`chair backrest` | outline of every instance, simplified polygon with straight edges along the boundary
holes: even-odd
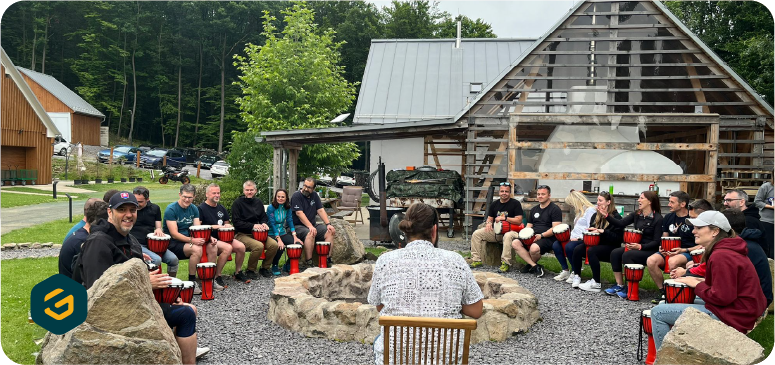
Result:
[[[379,324],[384,327],[383,339],[384,343],[383,364],[468,364],[470,340],[472,331],[478,326],[476,320],[470,319],[455,319],[420,317],[382,316],[379,320]],[[461,335],[464,339],[461,345]]]
[[[343,188],[342,198],[339,207],[355,207],[360,208],[363,189],[361,186],[347,186]]]

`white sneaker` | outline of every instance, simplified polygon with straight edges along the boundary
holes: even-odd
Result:
[[[567,279],[570,275],[570,272],[568,271],[561,271],[561,273],[555,276],[553,279],[557,281],[563,281]]]
[[[586,282],[582,284],[579,285],[578,288],[585,291],[596,292],[600,292],[601,290],[601,284],[596,282],[594,279],[591,279]]]
[[[197,347],[196,352],[196,358],[198,359],[210,352],[210,348],[208,347]]]
[[[573,278],[572,283],[572,288],[579,288],[581,281],[581,279],[579,275],[575,275],[575,274],[571,277]]]
[[[573,283],[574,278],[576,275],[572,273],[569,273],[569,275],[567,279],[565,281],[566,283],[571,284]]]

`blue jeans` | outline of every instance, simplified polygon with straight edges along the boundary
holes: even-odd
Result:
[[[558,241],[554,241],[553,245],[552,243],[552,248],[554,252],[556,258],[560,264],[562,268],[563,271],[568,270],[568,266],[566,256],[564,252],[563,251],[561,243]]]
[[[652,327],[656,350],[659,350],[664,338],[672,326],[685,309],[691,307],[708,314],[715,320],[720,320],[702,304],[698,304],[693,304],[659,304],[651,309]]]
[[[582,240],[579,240],[575,241],[570,241],[567,245],[566,243],[565,252],[566,257],[570,257],[571,259],[571,264],[573,267],[573,259],[572,261],[574,250],[579,246],[583,246],[583,242]],[[573,272],[578,275],[579,275],[580,277],[582,269],[580,264],[578,268],[574,267],[573,268]]]
[[[161,267],[162,261],[168,265],[167,272],[171,272],[175,273],[178,271],[179,261],[177,257],[174,253],[169,250],[166,250],[162,258],[157,254],[147,248],[147,246],[143,246],[141,245],[143,253],[148,254],[151,258],[154,264]]]

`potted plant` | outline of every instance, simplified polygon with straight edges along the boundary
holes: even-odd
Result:
[[[102,175],[103,169],[101,165],[97,165],[96,167],[95,178],[95,183],[97,184],[101,184],[102,182]]]
[[[124,161],[125,163],[126,158],[122,156],[123,157],[118,158],[118,164],[117,169],[119,173],[119,176],[121,176],[120,181],[123,183],[127,182],[127,179],[123,176],[125,176],[125,172],[128,172],[124,166]]]

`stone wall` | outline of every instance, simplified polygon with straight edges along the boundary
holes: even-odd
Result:
[[[374,306],[358,301],[351,303],[341,300],[332,301],[329,299],[364,299],[368,296],[374,266],[366,263],[356,265],[336,265],[329,269],[311,268],[302,273],[275,279],[275,287],[271,295],[268,318],[283,327],[310,337],[318,337],[341,341],[356,341],[371,344],[381,328],[378,323],[379,314]],[[479,326],[472,336],[472,343],[487,341],[502,341],[517,332],[525,331],[540,318],[535,296],[515,281],[493,273],[476,272],[474,275],[485,297],[483,316],[477,320]]]

